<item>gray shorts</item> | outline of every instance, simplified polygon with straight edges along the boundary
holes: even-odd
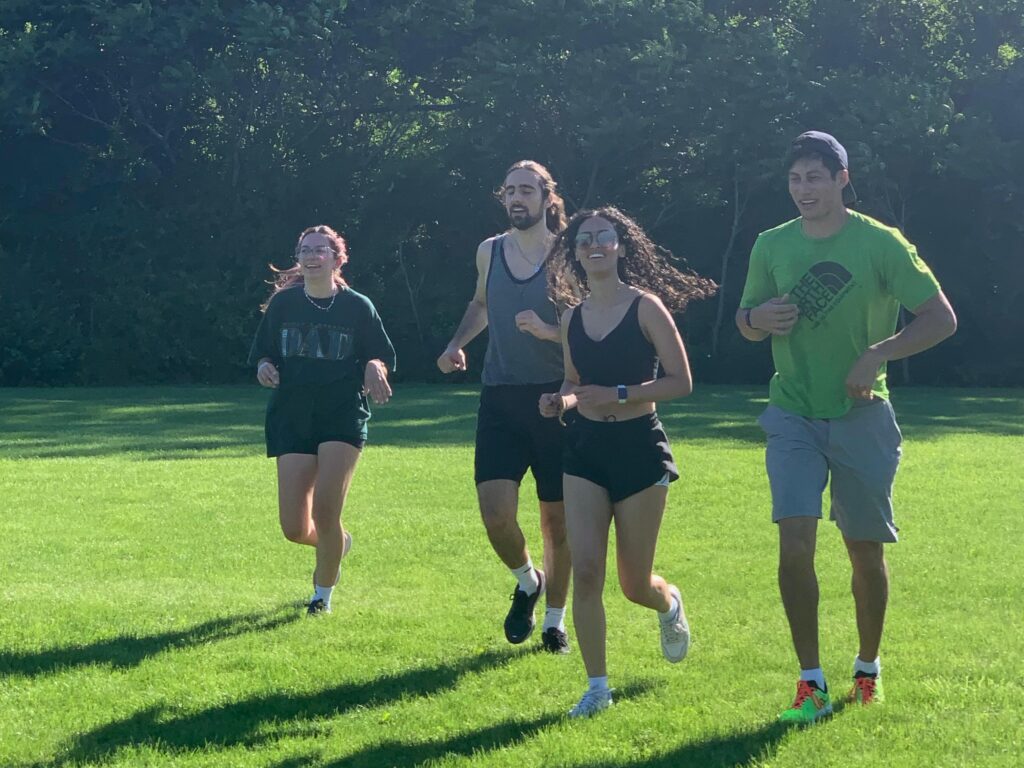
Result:
[[[831,474],[831,518],[848,539],[895,543],[898,529],[893,522],[892,489],[901,454],[902,437],[889,401],[881,400],[854,407],[844,416],[834,419],[810,419],[770,405],[757,420],[767,434],[766,466],[771,489],[774,522],[790,517],[822,517],[822,495]]]

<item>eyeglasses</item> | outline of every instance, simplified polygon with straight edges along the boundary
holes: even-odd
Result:
[[[597,232],[579,232],[575,237],[575,248],[581,248],[593,246],[600,247],[614,247],[618,242],[617,233],[611,229],[604,229]]]
[[[332,249],[327,244],[314,247],[302,246],[298,251],[299,256],[305,256],[314,255],[322,258],[327,256],[332,253]]]

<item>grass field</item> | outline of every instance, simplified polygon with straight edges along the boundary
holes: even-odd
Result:
[[[586,685],[579,653],[560,658],[507,646],[500,630],[513,582],[490,551],[476,509],[471,466],[476,393],[468,389],[405,385],[376,414],[344,517],[355,538],[329,618],[305,619],[299,603],[307,597],[313,552],[284,541],[277,529],[273,463],[262,456],[263,392],[254,387],[0,391],[0,767],[39,766],[533,766],[1020,766],[1024,757],[1024,390],[904,390],[893,395],[906,440],[895,496],[902,541],[888,551],[894,580],[884,654],[887,702],[879,707],[843,710],[829,721],[806,730],[781,730],[774,717],[792,696],[796,667],[775,583],[776,533],[770,522],[761,433],[755,422],[765,390],[703,387],[692,398],[660,409],[684,476],[673,485],[656,561],[656,570],[681,586],[696,639],[690,655],[680,666],[662,661],[654,615],[625,601],[613,577],[608,585],[609,667],[617,705],[589,722],[563,719]],[[848,566],[837,531],[824,522],[819,543],[823,663],[834,689],[846,691],[856,642]],[[521,518],[529,540],[539,542],[536,505],[527,481]]]

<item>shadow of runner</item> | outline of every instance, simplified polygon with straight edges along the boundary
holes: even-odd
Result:
[[[556,723],[566,722],[566,712],[570,707],[566,703],[565,710],[557,714],[547,714],[529,721],[507,720],[492,726],[438,740],[411,743],[398,741],[390,741],[364,749],[333,762],[326,764],[325,768],[382,768],[386,766],[400,766],[404,768],[414,768],[449,756],[470,757],[482,752],[490,752],[515,746],[531,738],[544,729]],[[615,690],[617,701],[638,697],[651,691],[655,686],[648,682],[642,681],[624,686]],[[288,768],[296,763],[295,757],[270,768]],[[307,760],[312,761],[312,756],[307,756]]]
[[[84,645],[60,646],[32,652],[0,650],[0,678],[17,675],[32,677],[55,673],[63,669],[94,665],[108,665],[114,668],[128,668],[136,666],[148,658],[169,650],[184,648],[227,639],[251,633],[270,631],[303,618],[290,606],[263,613],[255,613],[215,619],[181,630],[143,636],[123,635]]]
[[[448,739],[411,743],[393,741],[367,748],[337,761],[326,764],[325,768],[382,768],[386,766],[400,766],[410,768],[450,756],[469,757],[481,752],[488,752],[511,747],[530,739],[545,728],[562,720],[562,715],[548,714],[530,721],[508,720],[486,728],[459,734]]]
[[[349,683],[311,693],[298,695],[285,693],[260,696],[211,708],[185,716],[171,716],[168,708],[157,706],[138,712],[129,718],[104,725],[75,738],[70,746],[48,765],[58,766],[107,761],[123,748],[148,747],[167,753],[185,752],[212,747],[220,749],[242,745],[249,747],[279,739],[278,732],[256,733],[267,725],[334,717],[357,707],[376,707],[410,696],[429,696],[454,687],[462,676],[500,666],[530,651],[514,650],[490,651],[452,663],[420,668],[359,683]]]
[[[667,753],[638,760],[595,764],[590,768],[678,768],[686,766],[698,766],[702,768],[740,768],[748,765],[756,759],[770,757],[785,734],[794,727],[775,722],[753,730],[732,733],[725,736],[685,744]]]

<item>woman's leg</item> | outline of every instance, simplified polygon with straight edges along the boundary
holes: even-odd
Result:
[[[597,484],[573,475],[564,475],[564,490],[566,526],[573,567],[573,619],[576,635],[588,677],[602,677],[607,675],[605,640],[606,636],[605,615],[602,598],[604,584],[609,527],[612,514],[612,507],[606,490]]]
[[[342,509],[360,454],[359,449],[347,443],[331,441],[320,444],[318,451],[316,477],[312,497],[312,517],[316,530],[317,561],[314,576],[315,585],[329,587],[335,584],[343,551],[345,535],[341,520]]]
[[[669,587],[663,578],[651,572],[659,532],[667,497],[667,488],[655,484],[613,505],[616,531],[618,576],[624,595],[631,601],[660,612],[666,612],[671,608],[672,602]]]
[[[312,546],[317,545],[317,532],[312,519],[312,501],[314,485],[317,472],[317,457],[313,455],[291,453],[277,457],[277,464],[279,508],[279,521],[282,532],[289,541]]]

